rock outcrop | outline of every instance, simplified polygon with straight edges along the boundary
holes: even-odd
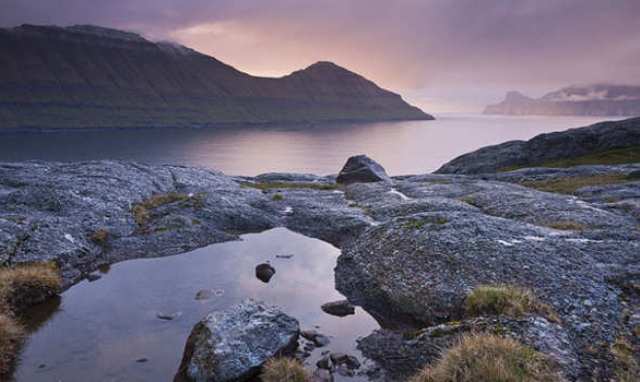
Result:
[[[366,309],[384,329],[382,338],[394,338],[394,346],[361,346],[364,353],[392,372],[428,362],[435,351],[398,365],[387,364],[376,352],[387,351],[392,361],[394,347],[402,349],[407,334],[448,328],[441,343],[432,336],[418,337],[417,348],[426,349],[455,340],[458,334],[481,328],[493,331],[507,327],[509,335],[556,359],[569,380],[608,380],[615,376],[616,343],[638,332],[640,310],[636,281],[640,278],[640,180],[635,176],[640,164],[595,165],[566,168],[532,168],[480,175],[432,174],[392,177],[385,181],[337,184],[334,177],[274,173],[253,177],[230,177],[218,172],[177,166],[152,166],[114,161],[79,163],[53,163],[33,162],[0,164],[0,257],[7,264],[53,259],[62,269],[66,287],[71,285],[101,265],[139,257],[171,255],[216,242],[236,239],[238,234],[282,226],[330,242],[342,249],[335,272],[336,286],[350,303]],[[509,284],[530,289],[557,313],[558,321],[551,323],[542,317],[467,317],[464,308],[465,297],[478,285]],[[600,142],[607,147],[637,131],[637,119],[614,123],[605,123],[587,128],[585,142]],[[216,316],[199,328],[214,327],[223,319]],[[629,339],[632,354],[640,354],[640,344]],[[315,336],[316,345],[327,344]],[[109,235],[94,235],[103,229]]]
[[[568,115],[591,116],[640,116],[640,86],[634,86],[599,84],[583,86],[571,86],[547,94],[537,99],[527,97],[518,92],[508,92],[504,101],[494,105],[487,106],[484,111],[485,114],[528,115]]]
[[[519,167],[529,167],[549,165],[553,166],[562,165],[561,160],[573,160],[577,164],[601,163],[606,160],[615,163],[619,161],[640,161],[640,118],[632,118],[620,121],[604,122],[585,127],[572,129],[560,132],[541,134],[527,141],[512,141],[492,146],[484,147],[478,150],[458,157],[439,168],[436,173],[447,174],[468,174],[489,173]]]
[[[177,380],[222,382],[229,381],[246,381],[258,374],[262,365],[271,358],[283,355],[290,355],[296,350],[299,331],[298,321],[273,307],[249,299],[226,311],[212,312],[194,327],[187,341]]]
[[[359,75],[329,62],[318,62],[305,69],[280,78],[253,77],[213,58],[180,45],[148,41],[137,34],[93,26],[62,27],[24,25],[19,27],[0,30],[0,128],[86,128],[184,126],[210,126],[226,124],[299,123],[330,121],[360,121],[433,119],[433,117],[408,104],[398,95],[383,89]]]
[[[350,157],[336,178],[336,182],[342,184],[363,183],[385,181],[390,181],[390,179],[383,167],[378,163],[365,155],[358,155]]]

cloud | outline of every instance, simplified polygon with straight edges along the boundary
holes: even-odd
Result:
[[[456,0],[399,0],[392,2],[377,0],[326,0],[322,1],[278,0],[216,0],[115,0],[107,1],[69,0],[1,0],[0,25],[8,26],[24,23],[62,24],[89,23],[135,30],[155,39],[171,39],[212,55],[247,72],[262,75],[281,75],[319,60],[333,60],[395,90],[421,94],[426,100],[438,94],[478,94],[479,102],[485,102],[510,89],[517,89],[537,95],[571,83],[607,82],[629,83],[640,77],[640,0],[560,0],[550,1]]]

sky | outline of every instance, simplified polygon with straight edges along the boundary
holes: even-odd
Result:
[[[174,41],[215,57],[243,71],[256,75],[281,76],[321,60],[331,61],[363,75],[381,86],[402,94],[404,98],[430,112],[463,111],[480,111],[487,104],[500,101],[508,90],[518,90],[530,96],[540,96],[549,91],[573,84],[603,83],[640,84],[640,0],[290,0],[0,0],[0,26],[11,27],[25,23],[66,25],[93,24],[138,32],[149,39]]]

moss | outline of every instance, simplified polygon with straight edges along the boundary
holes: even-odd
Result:
[[[437,362],[431,367],[426,368],[410,379],[409,382],[455,382],[459,381],[498,382],[549,382],[562,380],[555,365],[544,355],[512,339],[489,334],[465,336],[455,345],[445,351]]]
[[[284,189],[304,189],[327,190],[334,190],[339,188],[338,184],[330,183],[299,182],[243,182],[240,187],[247,188],[253,188],[265,191],[265,190]]]
[[[476,316],[489,314],[494,315],[505,315],[519,317],[529,313],[535,313],[540,314],[553,321],[559,321],[559,318],[550,306],[539,301],[533,292],[528,289],[505,285],[501,285],[489,286],[478,286],[468,295],[465,301],[465,310],[468,316]]]
[[[618,337],[611,347],[611,353],[614,357],[615,361],[615,373],[620,382],[631,382],[640,380],[640,365],[635,357],[635,352],[631,344],[623,337]]]
[[[476,199],[472,196],[470,195],[465,195],[467,196],[459,197],[461,198],[457,199],[472,206],[480,208],[480,206]]]
[[[606,174],[604,175],[599,175],[572,177],[555,178],[546,180],[530,181],[525,181],[520,183],[521,185],[542,191],[567,194],[573,194],[579,189],[584,187],[605,185],[628,182],[629,181],[626,175],[622,174]]]
[[[108,230],[104,229],[99,229],[89,235],[89,240],[98,245],[103,247],[106,246],[110,235]]]
[[[18,323],[14,317],[6,312],[0,312],[0,377],[7,374],[10,371],[14,361],[17,356],[19,349],[24,339],[25,333],[24,327]]]
[[[132,210],[132,214],[138,226],[144,229],[149,221],[153,210],[162,206],[174,203],[183,202],[187,203],[188,208],[189,207],[198,209],[204,207],[204,194],[200,193],[195,195],[183,194],[185,193],[169,192],[171,193],[153,195],[142,201],[133,205]]]
[[[583,224],[578,222],[572,221],[560,221],[552,223],[551,223],[547,225],[547,227],[559,230],[574,231],[582,231],[586,229],[587,227]]]
[[[272,198],[273,201],[280,201],[284,200],[284,196],[282,194],[278,193],[277,193],[273,195]]]
[[[268,361],[263,367],[263,371],[260,377],[263,382],[311,382],[311,377],[304,367],[299,361],[292,358],[275,358]]]
[[[511,171],[523,168],[532,167],[564,168],[581,165],[611,165],[631,163],[636,163],[640,162],[640,145],[629,147],[609,150],[571,158],[547,161],[541,163],[533,164],[509,166],[498,170],[501,172]]]
[[[56,295],[61,291],[62,281],[57,266],[52,263],[34,263],[11,267],[7,267],[0,269],[0,300],[4,306],[16,311],[21,311],[31,306],[42,302],[48,298]]]
[[[427,223],[431,224],[440,225],[448,224],[448,220],[446,218],[439,216],[434,217],[432,216],[426,216],[419,219],[415,218],[412,218],[406,221],[403,225],[404,229],[417,230],[423,228]]]

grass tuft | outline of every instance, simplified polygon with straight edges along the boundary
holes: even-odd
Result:
[[[614,356],[616,366],[615,371],[617,377],[620,382],[631,382],[640,380],[640,365],[635,358],[634,354],[635,354],[633,347],[624,337],[618,337],[611,347],[611,352]]]
[[[566,194],[573,194],[579,189],[584,187],[605,185],[628,182],[631,180],[626,175],[622,174],[605,174],[603,175],[599,175],[557,178],[544,180],[530,181],[526,181],[519,183],[523,186],[536,189],[541,191]]]
[[[549,382],[562,380],[555,368],[546,356],[512,339],[486,334],[480,335],[469,335],[462,337],[459,343],[445,351],[437,362],[432,366],[421,371],[409,380],[409,382],[525,382]]]
[[[268,361],[263,367],[263,371],[260,377],[263,382],[311,382],[311,377],[304,367],[299,361],[292,358],[275,358]]]
[[[559,318],[552,308],[548,305],[541,302],[531,290],[523,288],[507,285],[498,285],[494,286],[488,285],[486,286],[478,286],[468,295],[465,301],[465,308],[466,312],[469,316],[490,315],[506,315],[515,317],[519,317],[529,313],[535,313],[540,314],[553,321],[558,322]]]
[[[559,221],[547,225],[547,227],[559,230],[572,231],[582,231],[586,229],[586,225],[583,224],[578,222],[572,221]]]
[[[277,193],[273,195],[272,198],[273,201],[280,201],[284,200],[284,196],[282,194],[278,193]]]
[[[89,235],[88,239],[97,245],[104,247],[105,245],[106,247],[110,234],[109,236],[109,231],[105,229],[99,229]]]
[[[25,336],[25,329],[16,321],[12,315],[4,313],[0,313],[0,376],[5,375],[9,372]]]
[[[240,184],[242,188],[253,188],[265,191],[265,190],[284,189],[304,189],[327,190],[334,190],[339,188],[339,185],[331,183],[298,182],[244,182]]]
[[[35,263],[10,267],[0,268],[0,298],[1,304],[15,311],[20,311],[30,306],[40,303],[49,298],[57,294],[61,291],[62,281],[57,266],[52,263]]]
[[[203,194],[192,195],[174,192],[169,192],[171,193],[153,195],[142,201],[133,205],[132,210],[133,217],[139,227],[144,228],[150,219],[152,210],[153,210],[162,206],[178,202],[190,202],[190,207],[197,208],[201,208],[203,205]]]

